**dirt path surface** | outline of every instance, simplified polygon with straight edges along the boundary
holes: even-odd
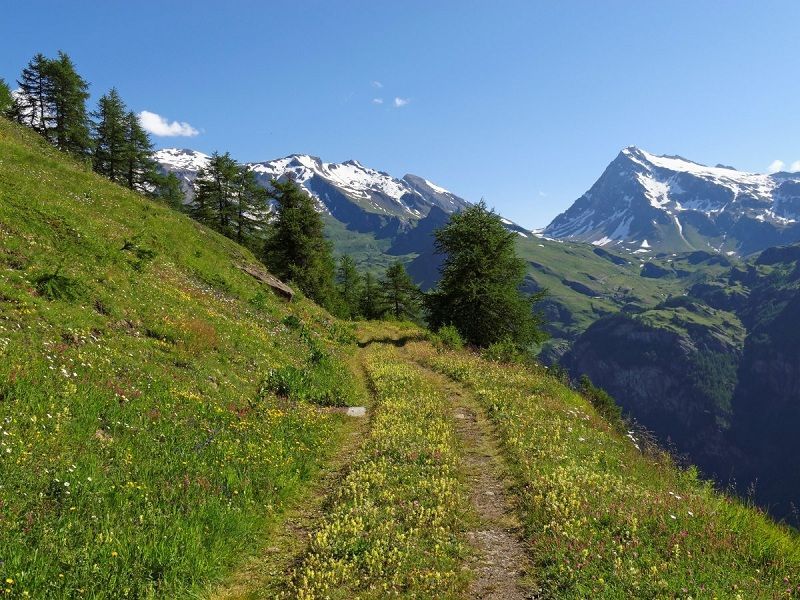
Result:
[[[429,375],[451,401],[457,431],[463,446],[463,469],[469,488],[469,497],[478,521],[467,530],[467,539],[477,552],[468,566],[476,574],[468,589],[468,597],[478,599],[517,600],[538,598],[536,591],[526,580],[529,565],[521,537],[522,527],[507,489],[508,483],[497,437],[491,424],[473,397],[457,383],[422,366]]]

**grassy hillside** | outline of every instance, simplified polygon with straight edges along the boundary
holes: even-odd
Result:
[[[437,353],[427,344],[413,343],[408,355],[462,383],[476,395],[497,427],[513,477],[525,525],[525,535],[542,598],[800,598],[800,540],[794,532],[776,525],[760,512],[714,491],[711,485],[698,480],[695,469],[678,470],[667,455],[647,449],[633,434],[619,430],[601,418],[587,401],[541,369],[499,365],[462,353]]]
[[[269,391],[290,365],[318,375],[306,397],[345,403],[358,391],[351,387],[344,364],[353,346],[351,332],[305,299],[287,303],[238,267],[256,262],[247,251],[185,217],[115,186],[46,146],[35,133],[0,119],[0,574],[10,597],[144,597],[157,593],[167,598],[217,577],[254,546],[252,535],[262,531],[325,457],[342,427],[340,417],[321,413],[308,402],[290,402]]]

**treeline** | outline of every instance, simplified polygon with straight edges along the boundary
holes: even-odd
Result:
[[[324,224],[314,200],[291,179],[270,182],[267,188],[258,183],[254,172],[227,154],[214,153],[193,182],[188,199],[176,175],[160,173],[153,159],[153,143],[134,112],[129,110],[115,88],[100,97],[95,111],[87,112],[88,83],[78,74],[69,56],[60,51],[54,60],[38,53],[21,72],[15,93],[0,79],[0,112],[33,129],[59,149],[89,163],[96,172],[121,185],[160,200],[252,250],[276,276],[288,282],[336,316],[351,319],[388,319],[424,321],[434,330],[449,332],[476,346],[525,351],[544,339],[540,317],[531,309],[543,294],[530,296],[520,293],[526,265],[515,253],[515,234],[505,229],[500,218],[482,202],[452,216],[447,224],[435,233],[436,250],[444,256],[440,280],[435,289],[424,295],[413,282],[400,261],[391,265],[381,277],[358,271],[352,258],[344,256],[334,260],[332,244],[324,237]]]
[[[57,58],[49,58],[40,53],[34,56],[22,70],[14,94],[5,81],[0,80],[0,113],[36,131],[57,148],[89,163],[96,172],[126,187],[153,197],[158,197],[171,204],[182,203],[183,194],[178,179],[173,175],[160,174],[152,157],[153,145],[148,133],[143,129],[136,114],[128,109],[115,88],[100,97],[94,112],[87,108],[89,84],[77,71],[71,59],[66,53],[59,51]]]

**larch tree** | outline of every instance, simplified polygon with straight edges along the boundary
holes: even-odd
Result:
[[[343,316],[347,318],[353,319],[361,316],[361,306],[360,306],[363,284],[363,278],[356,268],[355,263],[351,257],[347,255],[340,256],[336,274],[336,281],[340,299],[341,299]]]
[[[381,295],[384,301],[388,313],[396,319],[406,319],[415,320],[419,319],[420,309],[421,292],[408,274],[402,262],[398,261],[389,267],[381,281]]]
[[[336,291],[334,283],[335,264],[332,255],[331,245],[324,236],[324,225],[321,217],[315,207],[313,199],[307,194],[292,180],[281,181],[273,181],[271,195],[276,207],[276,215],[268,234],[264,249],[264,260],[272,272],[285,281],[292,281],[308,296],[326,308],[332,308],[336,301]]]
[[[53,144],[61,150],[77,156],[88,157],[91,149],[90,124],[86,106],[89,85],[77,72],[71,59],[66,53],[59,51],[57,59],[46,61],[46,76],[50,83],[46,86],[45,105],[44,110],[51,118],[51,124],[46,134]]]
[[[124,183],[126,171],[127,124],[126,119],[127,111],[125,105],[116,89],[113,88],[99,99],[96,111],[92,113],[93,119],[93,137],[94,141],[93,158],[93,167],[95,171],[115,182]]]
[[[531,296],[520,293],[525,271],[525,262],[516,256],[515,246],[516,234],[506,230],[499,216],[481,202],[459,213],[453,213],[445,226],[435,232],[435,244],[437,252],[444,255],[440,280],[436,288],[426,295],[425,302],[430,328],[437,329],[444,325],[454,325],[468,342],[482,348],[503,339],[510,339],[521,349],[546,338],[540,328],[540,317],[532,311],[532,304],[542,298],[542,293]]]
[[[18,93],[15,98],[12,110],[15,119],[22,124],[31,128],[47,138],[52,122],[52,116],[49,112],[48,108],[52,92],[52,80],[50,76],[51,62],[42,54],[38,52],[23,69],[20,77],[17,81]]]

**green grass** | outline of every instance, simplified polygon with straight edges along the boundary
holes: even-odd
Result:
[[[713,490],[711,485],[698,479],[694,470],[678,470],[667,456],[658,452],[641,453],[638,440],[616,432],[581,396],[567,388],[541,368],[494,364],[464,353],[436,353],[426,344],[412,344],[411,353],[419,360],[471,388],[486,409],[503,441],[504,453],[515,478],[535,575],[545,598],[800,598],[800,541],[796,533],[777,525],[757,510]]]
[[[259,545],[258,535],[315,472],[337,442],[342,417],[320,413],[314,404],[291,393],[276,395],[264,383],[271,371],[291,366],[303,372],[324,361],[331,371],[347,372],[346,360],[355,347],[353,332],[301,297],[288,305],[237,266],[256,261],[248,251],[165,207],[113,185],[45,145],[36,134],[0,119],[0,580],[7,597],[64,598],[183,597],[225,574]],[[352,398],[345,378],[316,393],[342,403]]]

